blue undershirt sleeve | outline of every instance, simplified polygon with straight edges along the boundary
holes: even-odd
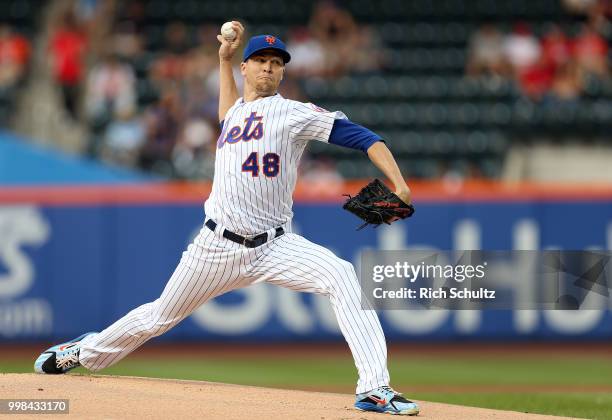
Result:
[[[381,137],[368,129],[347,119],[335,119],[329,138],[329,143],[345,147],[363,151],[365,153],[367,152],[368,148],[378,141],[382,141]]]

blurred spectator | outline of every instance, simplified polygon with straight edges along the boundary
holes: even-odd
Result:
[[[209,74],[216,69],[219,64],[218,56],[219,46],[219,41],[217,41],[217,35],[220,29],[215,25],[203,25],[198,29],[197,36],[197,46],[189,51],[185,55],[185,61],[184,76],[187,83],[191,82],[204,83]]]
[[[150,78],[154,83],[158,89],[163,90],[177,85],[182,81],[185,72],[186,60],[184,56],[170,53],[166,53],[157,59],[152,63],[150,73],[149,72]]]
[[[217,120],[218,118],[218,101],[217,97],[218,93],[214,95],[209,94],[205,85],[199,80],[199,79],[195,78],[184,83],[184,114],[190,117],[187,118],[199,118]]]
[[[306,27],[297,27],[291,31],[287,44],[288,51],[291,51],[291,73],[297,77],[322,76],[325,72],[326,64],[325,59],[326,55],[323,47],[318,40],[314,38]]]
[[[579,68],[587,73],[601,77],[606,76],[608,72],[607,59],[608,47],[606,42],[601,35],[594,31],[590,25],[585,24],[574,42],[574,52]]]
[[[540,56],[541,50],[540,45],[537,39],[531,32],[528,26],[524,23],[517,23],[514,27],[512,33],[508,35],[504,41],[503,49],[506,58],[514,70],[515,74],[519,75],[526,68],[536,63]]]
[[[74,7],[75,15],[79,22],[87,25],[91,23],[96,19],[101,0],[77,0]]]
[[[326,20],[311,24],[311,28],[303,27],[297,27],[291,31],[288,42],[288,48],[292,55],[291,66],[291,74],[298,77],[321,76],[337,76],[347,73],[366,73],[378,70],[384,65],[386,58],[385,48],[379,34],[368,26],[357,27],[348,12],[339,9],[325,2],[320,4],[316,10]],[[315,30],[318,35],[316,37],[311,30]],[[339,31],[347,31],[346,35]]]
[[[522,90],[524,94],[533,100],[541,100],[552,87],[555,73],[555,67],[548,62],[544,56],[541,56],[537,62],[527,67],[522,69],[518,75],[518,79]]]
[[[215,135],[219,133],[211,121],[201,118],[196,117],[187,121],[185,125],[180,139],[174,148],[172,155],[173,167],[177,176],[188,179],[212,179],[214,172],[214,158],[216,150],[216,140]]]
[[[582,89],[582,82],[577,65],[575,61],[570,61],[558,67],[555,74],[551,92],[551,97],[555,102],[568,103],[575,102],[581,93]]]
[[[85,98],[86,110],[87,115],[90,121],[105,121],[119,114],[132,113],[135,109],[136,102],[135,79],[132,69],[129,65],[121,63],[116,55],[111,54],[93,68],[89,73]]]
[[[355,42],[355,49],[352,56],[352,62],[349,71],[353,73],[370,73],[375,72],[383,68],[387,61],[388,54],[383,42],[377,31],[369,26],[360,26],[357,32]]]
[[[28,41],[22,36],[13,32],[12,26],[6,24],[0,24],[0,90],[10,89],[14,86],[21,80],[26,69],[30,54],[30,46]]]
[[[178,22],[174,22],[168,25],[165,34],[165,42],[164,49],[160,56],[152,65],[150,73],[150,77],[156,84],[159,89],[165,89],[171,86],[175,86],[181,82],[184,78],[187,65],[187,59],[186,54],[189,49],[187,34],[187,30],[184,24]]]
[[[145,128],[142,120],[135,115],[132,111],[126,109],[120,111],[115,120],[108,125],[105,133],[103,143],[101,147],[100,155],[104,160],[124,166],[131,167],[136,166],[140,150],[145,140]]]
[[[181,22],[176,21],[169,24],[165,32],[165,40],[164,51],[175,54],[183,54],[187,52],[190,47],[187,34],[187,27]]]
[[[558,25],[554,24],[553,23],[542,39],[542,54],[547,62],[556,68],[568,62],[572,57],[572,44],[570,40],[561,29]]]
[[[343,75],[352,70],[353,66],[354,54],[357,48],[358,40],[358,28],[354,19],[349,12],[336,6],[333,2],[325,0],[316,4],[309,24],[310,32],[323,48],[325,55],[325,65],[326,75],[333,77],[338,77]]]
[[[206,80],[206,87],[208,94],[212,97],[217,98],[219,93],[219,69],[217,64],[212,70],[208,76]],[[234,78],[237,86],[238,92],[242,93],[243,89],[243,83],[244,81],[242,76],[238,65],[234,65],[233,70]]]
[[[212,49],[209,45],[205,45],[193,49],[186,54],[184,60],[184,80],[186,84],[195,83],[204,84],[210,73],[214,71],[218,65],[218,60],[217,51]]]
[[[514,26],[512,34],[508,35],[503,42],[503,52],[512,67],[512,72],[524,95],[535,101],[542,100],[569,103],[577,99],[583,91],[583,80],[585,76],[594,75],[600,77],[606,76],[608,72],[607,61],[608,48],[605,39],[593,29],[593,24],[583,24],[581,31],[574,40],[570,39],[557,24],[551,24],[540,43],[524,23],[519,23]],[[496,54],[499,50],[501,34],[493,27],[488,25],[478,30],[472,37],[468,56],[467,73],[473,75],[496,72],[487,65],[489,61],[495,63],[492,68],[498,68],[499,58]]]
[[[482,26],[478,31],[473,34],[469,41],[468,52],[467,74],[475,77],[483,75],[487,75],[491,76],[496,75],[502,76],[507,74],[508,70],[507,63],[504,54],[504,37],[493,25],[489,24]]]
[[[124,22],[117,25],[114,30],[112,35],[111,46],[113,53],[118,55],[122,59],[127,60],[133,63],[140,57],[143,51],[143,40],[141,35],[137,33],[135,25],[130,22]]]
[[[320,156],[315,159],[304,157],[300,165],[300,177],[302,181],[308,184],[308,190],[309,194],[317,195],[318,193],[333,194],[341,194],[344,187],[344,179],[337,170],[335,162],[331,158],[324,156]]]
[[[167,91],[162,97],[159,102],[146,111],[145,117],[146,131],[146,141],[142,149],[140,157],[140,165],[145,169],[151,170],[169,176],[172,174],[170,163],[172,151],[178,138],[181,125],[182,117],[181,101],[176,91]]]
[[[135,34],[143,35],[147,20],[146,15],[146,6],[142,0],[128,0],[120,2],[117,6],[119,10],[118,13],[117,22],[121,25],[129,24],[132,27]]]
[[[597,4],[599,0],[563,0],[563,3],[566,9],[571,12],[577,14],[588,14]]]
[[[79,93],[79,86],[82,81],[84,72],[84,58],[87,42],[87,38],[81,27],[76,23],[73,13],[67,13],[62,17],[62,22],[52,35],[50,41],[50,48],[53,76],[61,89],[65,108],[73,118],[77,119],[77,105]]]
[[[589,22],[592,26],[594,30],[604,37],[608,42],[612,42],[612,0],[599,0],[596,6],[592,8],[589,17]]]

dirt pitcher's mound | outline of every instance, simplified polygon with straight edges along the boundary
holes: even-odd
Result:
[[[352,406],[354,396],[350,395],[283,390],[195,381],[149,379],[145,378],[109,376],[53,375],[23,374],[0,374],[0,399],[69,399],[69,415],[44,415],[44,418],[115,419],[242,419],[254,420],[283,419],[314,419],[318,420],[345,419],[365,420],[369,419],[382,420],[390,417],[384,415],[357,411]],[[425,402],[420,402],[421,412],[419,419],[495,419],[559,419],[559,417],[546,416]]]

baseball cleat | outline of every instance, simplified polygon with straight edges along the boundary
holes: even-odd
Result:
[[[79,360],[80,342],[87,336],[98,332],[89,332],[80,336],[73,340],[53,346],[46,350],[39,356],[35,362],[34,367],[35,372],[45,374],[62,374],[67,372],[70,370],[80,366]]]
[[[404,398],[401,393],[398,393],[389,386],[383,386],[368,392],[356,395],[356,401],[354,405],[358,410],[392,414],[397,415],[416,415],[420,412],[417,404]]]

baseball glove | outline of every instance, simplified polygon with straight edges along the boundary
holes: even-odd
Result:
[[[374,224],[376,228],[383,223],[390,224],[395,221],[412,216],[415,210],[413,206],[404,202],[383,183],[379,179],[375,179],[367,185],[355,196],[346,195],[348,198],[342,207],[366,222],[357,229],[359,230],[370,224]]]

